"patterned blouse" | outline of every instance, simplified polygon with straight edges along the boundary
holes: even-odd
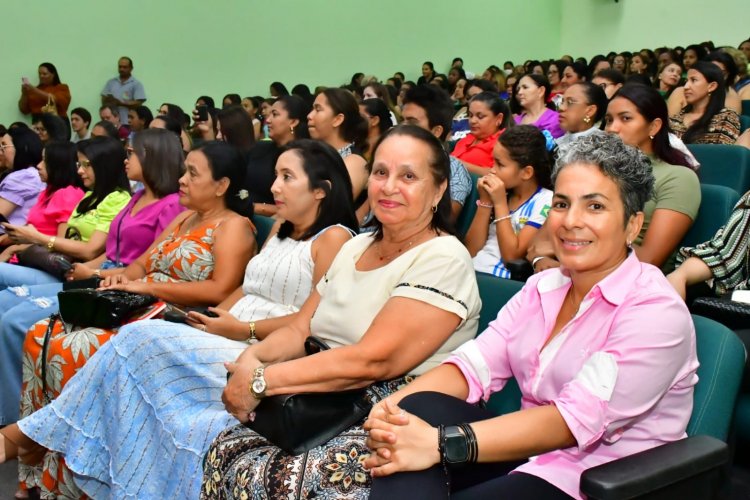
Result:
[[[690,257],[696,257],[702,260],[711,270],[713,277],[713,290],[718,295],[724,295],[733,291],[750,289],[750,190],[738,202],[725,225],[721,227],[710,241],[702,243],[692,248],[681,248],[677,259],[679,263]]]
[[[170,236],[152,249],[146,260],[146,275],[144,280],[150,282],[184,282],[203,281],[211,278],[215,263],[213,254],[214,232],[220,225],[222,221],[199,225],[186,234],[179,234],[181,228],[187,218],[178,225]]]
[[[707,131],[691,141],[689,143],[700,144],[734,144],[740,133],[740,122],[738,114],[734,111],[728,108],[724,108],[711,118]],[[669,123],[671,131],[681,139],[689,127],[684,122],[685,108],[680,113],[670,118]]]

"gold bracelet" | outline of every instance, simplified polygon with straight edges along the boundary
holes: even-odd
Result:
[[[93,273],[94,276],[98,278],[101,278],[101,271],[100,269],[96,269]]]
[[[47,248],[50,252],[54,249],[54,245],[56,241],[56,236],[52,236],[48,242],[47,243]]]
[[[250,321],[249,324],[250,335],[246,341],[246,342],[251,343],[258,340],[256,334],[256,326],[254,321]]]

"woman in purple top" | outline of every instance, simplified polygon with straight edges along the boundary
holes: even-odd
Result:
[[[29,211],[35,205],[40,193],[45,187],[36,168],[42,158],[42,144],[37,134],[27,127],[16,127],[9,130],[0,141],[0,145],[7,161],[12,167],[7,171],[0,175],[0,214],[8,220],[12,225],[25,225]],[[0,244],[7,238],[3,234]],[[4,228],[0,227],[0,234],[5,232]]]
[[[525,124],[532,125],[541,130],[547,130],[555,138],[561,137],[565,132],[560,128],[558,114],[549,103],[551,87],[546,77],[534,74],[527,74],[519,80],[514,96],[522,112],[514,117],[517,124]]]
[[[106,253],[88,262],[75,264],[69,275],[69,279],[83,279],[95,276],[106,276],[109,269],[127,266],[147,250],[154,240],[184,208],[179,204],[178,181],[182,171],[184,159],[182,150],[174,135],[163,129],[149,129],[138,133],[134,136],[132,147],[127,150],[126,170],[129,180],[143,183],[144,189],[135,193],[128,204],[112,221],[106,243]]]

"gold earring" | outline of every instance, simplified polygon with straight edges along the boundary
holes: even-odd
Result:
[[[294,134],[294,127],[290,126],[290,132],[293,136]]]
[[[652,141],[653,140],[655,136],[653,135],[649,135],[649,137]]]
[[[589,124],[591,122],[591,118],[588,116],[584,116],[583,121],[585,122],[583,123]]]

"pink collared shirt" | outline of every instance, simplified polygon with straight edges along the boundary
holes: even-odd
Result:
[[[584,299],[577,314],[543,350],[572,281],[558,268],[533,276],[519,293],[511,299],[479,337],[462,345],[445,362],[454,364],[462,371],[470,390],[467,401],[473,403],[501,389],[510,377],[515,377],[522,392],[522,409],[555,403],[579,446],[549,452],[532,458],[515,470],[540,477],[576,498],[580,498],[580,476],[586,469],[650,448],[683,438],[692,411],[694,386],[698,364],[693,323],[686,306],[656,267],[641,263],[632,251],[627,259],[613,272],[594,286]]]

